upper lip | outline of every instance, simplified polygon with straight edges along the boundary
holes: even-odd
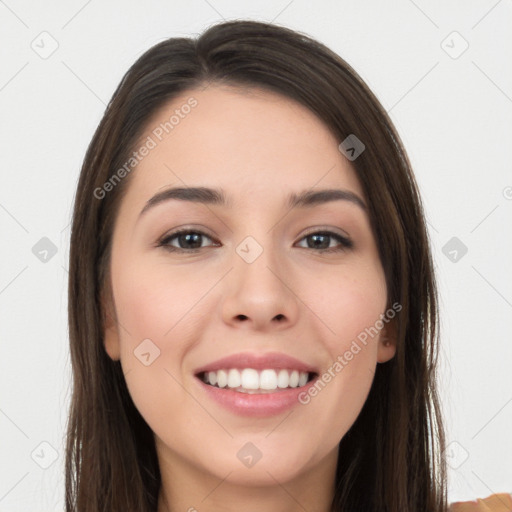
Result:
[[[211,371],[217,371],[223,369],[237,368],[241,369],[248,368],[252,368],[257,370],[270,369],[293,369],[304,372],[313,373],[319,372],[315,367],[300,360],[292,356],[286,354],[275,352],[270,352],[262,354],[250,353],[247,352],[234,354],[214,361],[196,369],[194,373],[198,374]]]

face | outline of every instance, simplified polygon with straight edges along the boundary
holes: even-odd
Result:
[[[111,260],[112,318],[105,332],[105,347],[111,359],[120,359],[132,400],[154,433],[160,460],[166,465],[222,479],[230,472],[230,481],[251,485],[286,481],[336,464],[338,443],[357,418],[368,394],[377,364],[394,357],[393,322],[381,322],[387,311],[385,278],[365,207],[367,201],[353,169],[338,148],[340,143],[311,111],[279,95],[254,89],[243,91],[227,87],[212,86],[187,92],[161,109],[150,121],[141,139],[150,148],[131,172],[129,188],[122,201],[114,229]],[[216,189],[218,194],[193,194],[193,187]],[[309,192],[310,198],[292,205],[289,199]],[[329,195],[311,197],[322,190],[343,191]],[[161,129],[177,111],[171,130]],[[184,188],[187,196],[174,192],[170,198],[169,189]],[[386,335],[391,344],[382,343]]]

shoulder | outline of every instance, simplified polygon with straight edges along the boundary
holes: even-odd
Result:
[[[512,512],[512,495],[507,493],[500,493],[498,494],[494,494],[484,499],[476,499],[475,501],[455,502],[450,505],[449,512]]]

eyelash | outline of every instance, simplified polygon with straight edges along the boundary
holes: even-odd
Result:
[[[195,234],[213,239],[205,233],[199,230],[195,230],[184,228],[165,236],[157,243],[157,247],[162,247],[169,252],[173,252],[196,253],[205,247],[188,249],[176,247],[169,245],[170,241],[183,234]],[[319,253],[334,253],[348,250],[353,248],[353,242],[349,239],[331,231],[323,230],[307,233],[301,240],[314,235],[319,235],[331,237],[337,240],[341,245],[337,247],[332,247],[325,249],[316,250],[313,248],[307,248]]]

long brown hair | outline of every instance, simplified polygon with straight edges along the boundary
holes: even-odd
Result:
[[[365,150],[352,164],[367,197],[371,224],[386,278],[389,305],[397,302],[403,306],[398,317],[396,357],[377,366],[374,382],[360,415],[340,443],[333,511],[442,512],[446,510],[446,469],[443,454],[445,442],[436,385],[438,334],[437,290],[422,204],[409,159],[387,113],[359,75],[337,54],[308,36],[283,27],[255,21],[229,21],[212,26],[197,38],[170,38],[151,47],[127,71],[112,98],[86,152],[76,192],[72,224],[69,272],[69,330],[73,385],[67,432],[66,469],[66,510],[79,512],[156,511],[161,481],[153,433],[132,402],[119,361],[112,361],[103,347],[103,332],[106,314],[103,299],[110,289],[109,265],[114,221],[124,193],[131,180],[129,174],[101,198],[97,192],[125,164],[151,116],[180,93],[211,83],[221,83],[239,87],[260,87],[298,101],[318,116],[341,143],[352,133],[366,145]]]

